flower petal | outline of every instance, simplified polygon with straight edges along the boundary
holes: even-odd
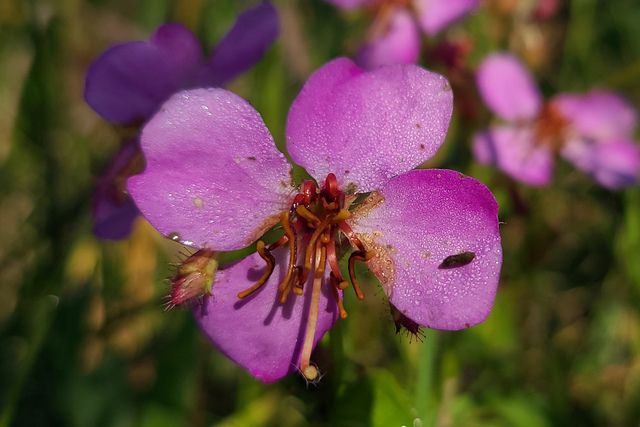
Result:
[[[177,88],[188,88],[203,64],[202,47],[199,41],[189,29],[180,24],[169,23],[161,25],[151,37],[150,43],[156,46],[163,57],[165,63],[169,68]]]
[[[140,215],[139,210],[126,192],[124,185],[127,178],[133,174],[139,171],[138,167],[142,169],[141,152],[138,139],[134,139],[124,144],[111,161],[104,174],[99,177],[93,199],[92,213],[94,225],[93,231],[96,236],[103,239],[119,240],[128,237],[132,229],[134,220]]]
[[[390,180],[379,192],[385,200],[366,212],[357,209],[350,224],[365,245],[374,249],[377,256],[368,262],[371,271],[378,276],[391,303],[406,316],[421,325],[434,329],[457,330],[482,322],[491,310],[497,287],[502,259],[502,254],[498,224],[498,205],[491,193],[481,182],[451,170],[415,170]]]
[[[246,71],[261,59],[266,51],[279,35],[279,23],[277,11],[270,2],[265,1],[241,14],[232,28],[218,45],[211,57],[207,74],[206,83],[211,86],[222,86],[234,77]]]
[[[259,114],[247,101],[223,89],[208,88],[180,92],[169,99],[142,130],[141,145],[147,161],[147,169],[141,174],[130,178],[128,182],[129,192],[143,214],[158,231],[189,246],[214,250],[230,250],[242,248],[254,241],[279,220],[279,213],[290,208],[294,192],[291,181],[291,168],[284,155],[277,150],[270,134]]]
[[[378,37],[370,42],[363,45],[358,51],[356,61],[358,65],[365,69],[370,70],[374,69],[382,65],[391,63],[416,64],[421,49],[420,34],[412,16],[406,9],[399,8],[395,8],[389,18],[388,29]]]
[[[532,75],[516,57],[508,53],[496,53],[486,57],[477,69],[476,80],[479,91],[484,101],[492,112],[504,119],[509,121],[526,120],[533,120],[539,112],[542,105],[542,96]]]
[[[615,138],[631,139],[634,134],[638,119],[637,110],[622,97],[612,92],[600,90],[593,90],[586,94],[563,93],[556,96],[551,100],[553,104],[579,133],[588,138],[602,141]]]
[[[434,35],[444,29],[445,27],[469,13],[478,6],[480,0],[413,0],[413,4],[417,12],[419,23],[427,35]]]
[[[563,147],[562,155],[579,169],[591,175],[603,186],[610,189],[618,189],[636,184],[640,177],[640,147],[635,143],[627,140],[617,139],[604,142],[586,138],[569,142]]]
[[[265,263],[257,253],[242,260],[230,267],[217,272],[212,287],[212,296],[206,298],[200,303],[195,303],[192,307],[195,318],[204,332],[219,350],[236,363],[246,368],[251,374],[265,382],[275,381],[295,371],[299,367],[301,353],[306,331],[311,302],[311,283],[306,283],[304,296],[297,296],[291,292],[285,304],[279,302],[278,286],[287,275],[288,249],[280,248],[272,252],[276,260],[276,268],[270,279],[259,289],[243,300],[238,299],[237,294],[250,287],[259,280],[265,270]],[[320,299],[316,333],[314,339],[314,347],[322,337],[333,325],[338,317],[338,309],[328,283],[323,283]]]
[[[149,43],[136,41],[114,46],[108,49],[93,62],[88,71],[85,89],[85,100],[95,111],[108,121],[123,124],[131,124],[148,119],[167,98],[189,80],[190,73],[197,74],[200,60],[200,44],[187,28],[177,24],[167,24],[158,28]]]
[[[478,133],[473,140],[472,150],[475,157],[480,163],[494,165],[510,176],[524,183],[541,186],[546,185],[551,181],[554,163],[553,153],[548,147],[536,144],[534,133],[530,128],[518,128],[505,126],[494,128]]]
[[[334,173],[340,186],[359,192],[373,191],[391,178],[414,168],[433,156],[445,139],[452,111],[453,96],[448,81],[442,76],[413,65],[396,64],[383,66],[371,72],[365,72],[348,59],[340,58],[328,63],[311,76],[292,105],[287,122],[287,148],[294,161],[304,168],[321,183],[329,173]]]
[[[130,124],[146,120],[157,108],[164,99],[176,90],[171,71],[159,53],[157,48],[147,43],[141,42],[131,42],[110,48],[94,61],[88,71],[85,89],[85,100],[98,114],[108,121],[123,124]]]

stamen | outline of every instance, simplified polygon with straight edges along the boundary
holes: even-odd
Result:
[[[302,185],[302,192],[304,195],[304,203],[305,205],[309,205],[315,200],[316,194],[316,186],[314,182],[312,181],[304,181]]]
[[[290,251],[290,255],[287,274],[285,278],[279,287],[280,292],[284,292],[284,288],[288,289],[294,273],[295,264],[297,253],[297,244],[295,234],[290,225],[288,212],[281,212],[281,223],[283,228],[285,232],[285,236],[288,238]],[[285,298],[286,301],[286,295]]]
[[[313,224],[316,228],[322,221],[314,214],[308,209],[304,206],[298,206],[296,209],[296,213],[301,217],[313,223]]]
[[[324,189],[329,197],[332,200],[337,198],[339,193],[337,179],[334,173],[329,173],[325,181]]]
[[[318,376],[317,368],[309,363],[312,350],[318,317],[318,313],[323,273],[318,273],[319,268],[315,273],[313,282],[313,286],[311,302],[305,339],[301,355],[300,368],[303,374],[308,380],[313,381]],[[322,251],[315,247],[315,260],[316,266],[319,266],[322,260]]]
[[[342,221],[338,223],[338,225],[347,238],[351,241],[350,242],[358,248],[358,250],[364,253],[366,251],[364,246],[353,230],[349,226],[346,222]]]
[[[335,300],[338,306],[341,318],[345,319],[349,316],[344,308],[343,303],[338,290],[340,285],[337,279],[332,273],[330,276],[331,287],[333,294]]]
[[[261,240],[257,242],[257,251],[267,264],[267,269],[259,281],[252,286],[246,290],[238,293],[238,298],[243,299],[251,294],[262,286],[269,278],[273,272],[275,267],[275,260],[273,256],[269,251],[265,251],[265,243]]]
[[[316,243],[321,234],[326,230],[324,230],[330,222],[330,217],[324,219],[314,232],[310,240],[305,253],[305,259],[304,267],[299,283],[302,284],[306,282],[312,267],[313,255],[315,248]]]
[[[357,280],[355,274],[355,261],[367,261],[375,256],[375,251],[371,250],[370,251],[364,252],[357,251],[352,253],[349,258],[348,265],[350,279],[357,297],[360,301],[364,299],[364,295],[360,288]]]
[[[293,276],[292,274],[291,280],[283,282],[279,287],[279,291],[281,292],[280,303],[285,304],[292,284],[297,282],[301,269],[300,267],[295,267],[293,271]]]
[[[331,274],[335,277],[339,284],[339,289],[344,290],[348,287],[348,283],[343,278],[341,273],[335,248],[335,233],[331,232],[330,235],[330,240],[327,246],[327,259],[332,272]]]
[[[350,218],[351,214],[347,209],[342,209],[339,213],[334,216],[332,220],[332,224],[336,224],[349,218]]]

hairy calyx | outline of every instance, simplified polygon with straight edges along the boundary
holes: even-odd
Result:
[[[307,379],[313,381],[318,377],[317,368],[310,364],[310,359],[318,315],[320,293],[326,270],[329,269],[329,284],[339,310],[341,319],[347,317],[339,291],[346,289],[350,285],[343,277],[340,270],[336,248],[336,233],[341,232],[354,248],[349,258],[348,264],[349,278],[358,299],[365,299],[355,276],[355,261],[369,261],[376,254],[373,250],[368,251],[346,222],[352,216],[345,204],[345,193],[339,189],[335,175],[329,173],[321,190],[311,181],[304,181],[289,210],[281,213],[280,222],[285,233],[279,240],[267,247],[263,241],[257,242],[257,251],[267,264],[267,269],[263,275],[254,285],[238,294],[239,299],[245,298],[261,287],[269,279],[275,268],[275,258],[271,253],[274,249],[289,244],[289,261],[286,276],[279,286],[279,302],[285,303],[290,292],[303,296],[305,285],[312,276],[312,300],[303,349],[301,354],[300,369]]]

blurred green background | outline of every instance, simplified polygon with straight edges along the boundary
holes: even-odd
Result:
[[[91,234],[91,200],[94,181],[131,131],[105,122],[83,102],[84,77],[88,66],[108,45],[129,40],[145,40],[162,21],[180,21],[195,31],[209,50],[229,28],[239,13],[254,2],[230,0],[0,0],[0,372],[0,427],[9,426],[464,426],[632,426],[640,421],[640,188],[615,193],[604,190],[587,177],[560,161],[553,186],[529,189],[492,169],[475,165],[469,153],[470,137],[491,120],[475,94],[471,72],[484,55],[496,49],[511,49],[532,67],[547,97],[561,91],[585,91],[595,86],[618,90],[640,107],[640,4],[635,0],[580,0],[560,2],[558,12],[544,21],[532,18],[537,1],[486,0],[477,13],[426,43],[422,64],[448,74],[458,101],[446,145],[426,166],[458,169],[481,180],[492,189],[500,204],[504,257],[502,279],[493,312],[485,323],[461,332],[426,331],[422,340],[396,334],[383,293],[371,274],[362,275],[367,298],[361,303],[345,292],[349,318],[336,326],[316,350],[313,359],[326,368],[320,385],[308,385],[296,374],[274,384],[262,384],[217,352],[201,335],[186,309],[161,310],[173,262],[181,260],[180,247],[163,239],[142,219],[128,241],[101,242]],[[283,20],[281,38],[254,69],[239,78],[228,88],[251,101],[283,148],[285,119],[290,105],[309,73],[333,57],[353,54],[367,28],[367,14],[343,13],[317,0],[275,1]],[[461,66],[446,67],[431,59],[430,48],[446,38],[472,47]]]

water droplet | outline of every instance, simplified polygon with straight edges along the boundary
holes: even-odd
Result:
[[[166,236],[170,239],[174,241],[178,241],[180,240],[180,236],[179,233],[174,231],[170,233]]]

